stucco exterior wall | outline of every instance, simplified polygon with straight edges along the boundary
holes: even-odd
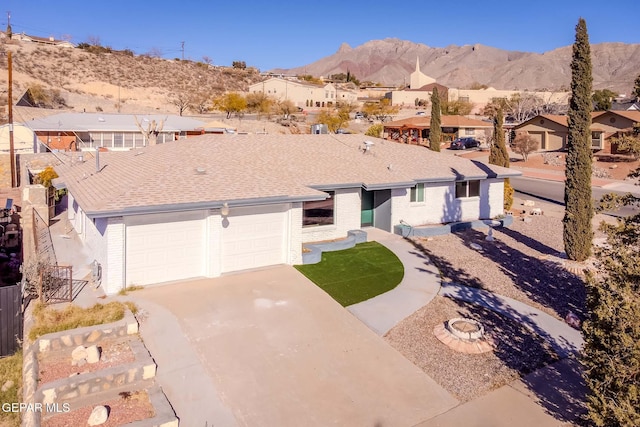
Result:
[[[294,103],[295,106],[303,108],[308,107],[308,102],[313,101],[314,106],[317,102],[326,106],[327,102],[335,103],[336,99],[336,88],[331,84],[327,84],[323,86],[315,86],[285,79],[276,78],[272,78],[252,85],[248,88],[250,93],[262,92],[268,96],[278,100],[283,100],[287,99]],[[346,98],[338,94],[338,99]],[[351,100],[351,95],[346,99]]]

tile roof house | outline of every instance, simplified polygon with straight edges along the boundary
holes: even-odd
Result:
[[[616,144],[611,142],[611,138],[616,137],[633,130],[634,123],[640,123],[640,111],[609,110],[609,111],[592,112],[592,122],[591,126],[592,138],[592,150],[597,154],[619,154]],[[568,134],[567,116],[561,115],[539,115],[514,127],[514,132],[528,132],[538,143],[539,149],[546,151],[566,149]]]
[[[157,143],[163,143],[205,133],[206,123],[196,119],[174,115],[122,114],[66,112],[23,122],[24,124],[35,132],[44,150],[73,151],[100,148],[104,150],[127,150],[144,146],[148,143],[136,123],[136,118],[146,130],[155,120],[156,124],[163,123],[162,129],[157,136]]]
[[[85,158],[83,163],[66,163],[55,168],[60,176],[54,185],[68,188],[68,217],[84,244],[103,268],[102,285],[109,295],[125,287],[199,277],[215,277],[224,273],[272,265],[302,263],[302,244],[346,237],[348,231],[370,226],[390,231],[401,221],[414,225],[492,218],[503,213],[503,178],[520,175],[517,171],[433,152],[423,147],[398,144],[380,139],[364,140],[363,135],[203,135],[184,142],[174,142],[123,152],[96,153],[98,160]]]
[[[383,136],[387,139],[410,144],[422,144],[429,136],[429,131],[431,118],[428,116],[416,116],[390,122],[384,124]],[[486,139],[485,132],[490,132],[493,128],[492,123],[468,118],[463,116],[453,115],[443,115],[441,118],[441,125],[443,136],[452,140],[459,137],[474,137],[482,141]]]

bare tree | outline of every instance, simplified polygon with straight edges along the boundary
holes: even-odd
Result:
[[[196,93],[191,98],[189,104],[189,108],[193,111],[199,114],[203,114],[208,112],[211,108],[211,101],[210,97],[204,94]]]
[[[94,46],[101,46],[101,40],[99,36],[91,35],[90,34],[87,38],[87,41],[89,45]]]
[[[163,54],[162,50],[156,47],[152,47],[145,55],[151,58],[160,58],[164,55]]]
[[[184,111],[191,106],[191,99],[189,95],[186,91],[181,91],[176,93],[172,93],[167,99],[169,103],[177,107],[179,112],[179,115],[182,116]]]
[[[538,149],[538,142],[527,132],[521,132],[516,135],[513,144],[513,149],[516,153],[521,154],[525,163],[528,159],[528,155]]]
[[[143,135],[145,141],[148,141],[148,146],[155,146],[157,142],[157,138],[158,134],[162,131],[165,122],[167,118],[162,119],[159,123],[154,119],[151,120],[145,119],[142,121],[147,123],[142,123],[138,120],[137,116],[134,116],[135,121],[137,126]]]
[[[203,62],[204,62],[208,65],[212,65],[213,61],[212,58],[206,55],[205,54],[202,58]]]

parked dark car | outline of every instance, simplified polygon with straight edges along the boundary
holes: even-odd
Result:
[[[458,138],[451,142],[450,149],[457,150],[472,148],[479,147],[481,142],[476,139],[469,137],[463,138]]]

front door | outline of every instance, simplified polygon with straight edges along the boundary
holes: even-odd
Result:
[[[374,218],[374,192],[370,191],[363,190],[361,192],[361,226],[364,227],[369,226],[373,226]]]

